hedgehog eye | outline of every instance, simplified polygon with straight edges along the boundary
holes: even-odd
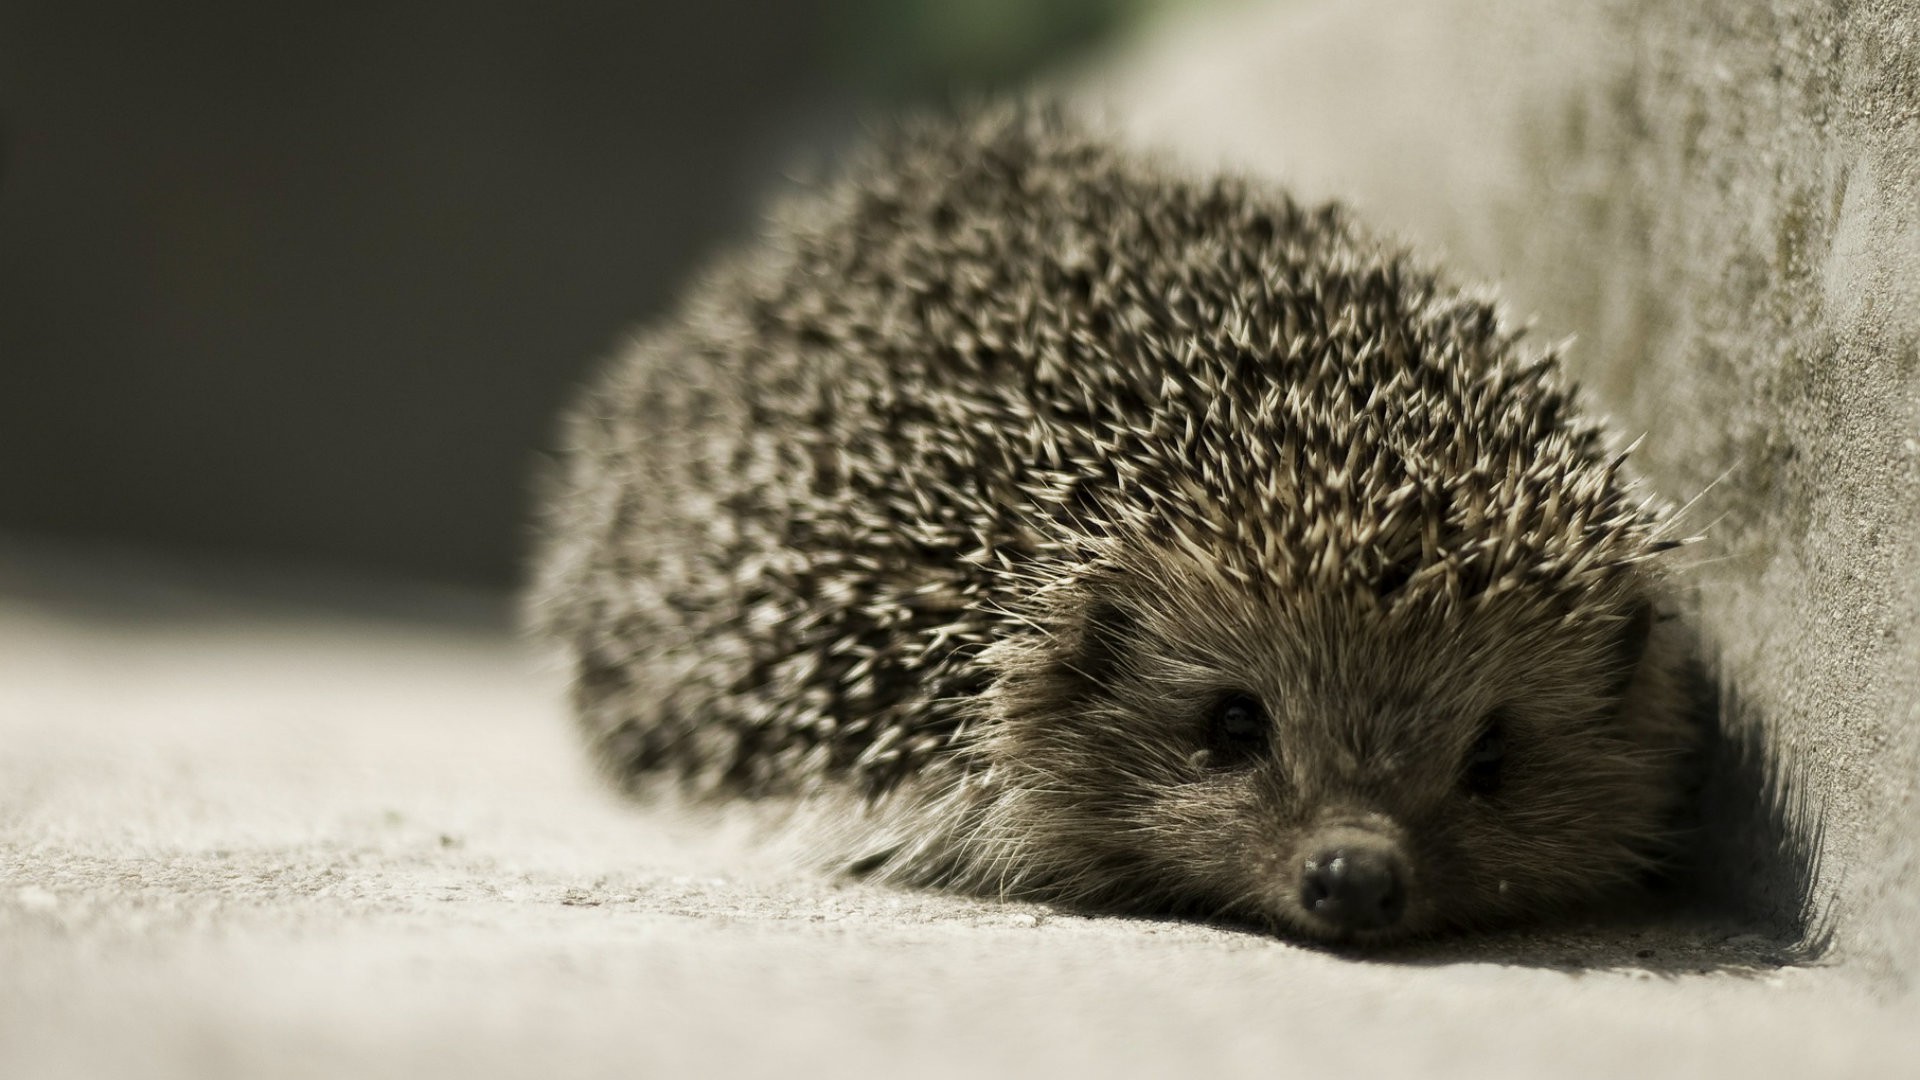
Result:
[[[1207,740],[1211,763],[1217,767],[1232,768],[1247,764],[1267,749],[1271,735],[1271,722],[1261,702],[1251,694],[1237,692],[1224,696],[1211,706],[1207,716]]]
[[[1469,794],[1488,797],[1498,791],[1502,780],[1502,767],[1505,754],[1505,737],[1500,719],[1497,715],[1489,718],[1482,732],[1467,752],[1462,775],[1462,785]]]

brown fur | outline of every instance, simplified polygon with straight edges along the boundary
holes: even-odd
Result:
[[[639,338],[570,416],[568,465],[549,499],[534,612],[571,655],[581,725],[609,774],[636,788],[668,775],[702,796],[791,796],[826,811],[828,855],[890,880],[1056,900],[1089,907],[1237,916],[1303,935],[1369,940],[1497,921],[1590,900],[1632,880],[1668,851],[1689,732],[1672,626],[1657,619],[1667,527],[1657,504],[1633,489],[1599,427],[1575,409],[1552,354],[1527,350],[1493,307],[1355,228],[1337,207],[1307,208],[1232,180],[1185,181],[1027,109],[906,128],[825,193],[795,201],[762,244],[708,277],[673,319]],[[1407,891],[1405,914],[1386,930],[1331,928],[1302,910],[1302,863],[1347,843],[1393,851]],[[1227,766],[1208,742],[1223,693],[1264,706],[1261,752]],[[1461,769],[1495,716],[1507,746],[1497,792],[1465,790]]]

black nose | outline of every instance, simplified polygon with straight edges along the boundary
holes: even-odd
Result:
[[[1341,847],[1324,850],[1304,862],[1299,896],[1304,909],[1329,927],[1341,931],[1382,929],[1398,923],[1404,911],[1406,896],[1399,860],[1393,852],[1363,847]]]

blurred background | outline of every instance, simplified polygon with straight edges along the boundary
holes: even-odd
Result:
[[[525,544],[527,482],[562,402],[627,329],[662,313],[678,283],[720,244],[751,234],[762,199],[796,163],[828,157],[874,115],[1018,85],[1121,39],[1181,0],[722,0],[675,4],[354,3],[290,5],[3,0],[0,20],[0,532],[37,542],[127,545],[217,560],[282,561],[492,588],[513,582]]]

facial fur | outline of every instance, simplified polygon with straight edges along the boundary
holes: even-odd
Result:
[[[1500,921],[1591,900],[1597,886],[1628,884],[1663,852],[1674,807],[1674,772],[1688,743],[1684,718],[1660,706],[1672,695],[1648,690],[1674,675],[1651,657],[1671,654],[1646,642],[1648,601],[1629,587],[1610,603],[1589,603],[1574,619],[1493,598],[1458,613],[1416,598],[1398,605],[1369,594],[1306,599],[1280,588],[1249,588],[1180,553],[1156,551],[1053,598],[1061,622],[1040,649],[1001,649],[1010,665],[993,695],[1001,720],[983,748],[1003,785],[981,836],[1018,839],[1011,885],[1037,884],[1081,904],[1245,919],[1311,938],[1377,940]],[[1399,865],[1405,907],[1388,926],[1354,928],[1320,919],[1302,903],[1302,869],[1321,853],[1356,844],[1388,847]],[[1248,752],[1224,751],[1209,728],[1211,710],[1235,694],[1257,699],[1270,729]],[[1469,756],[1491,727],[1504,742],[1496,784],[1482,791],[1469,782]]]

